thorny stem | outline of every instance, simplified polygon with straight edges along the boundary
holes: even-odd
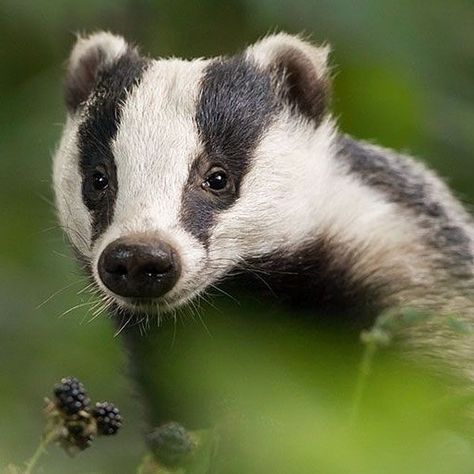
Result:
[[[24,474],[32,474],[34,469],[37,465],[39,460],[44,452],[45,452],[48,445],[56,439],[58,435],[57,429],[53,429],[46,433],[42,438],[36,450],[26,465],[26,470],[25,468]]]

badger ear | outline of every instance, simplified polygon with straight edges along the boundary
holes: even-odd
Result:
[[[274,77],[278,92],[284,101],[308,118],[315,120],[319,123],[327,109],[330,95],[329,78],[327,61],[330,50],[328,46],[317,47],[297,37],[283,33],[279,33],[265,38],[248,49],[247,53],[253,60],[271,72]]]
[[[68,111],[72,114],[76,112],[86,101],[94,88],[100,72],[127,52],[129,47],[123,38],[107,32],[99,32],[86,37],[78,37],[70,55],[65,83],[65,100]]]

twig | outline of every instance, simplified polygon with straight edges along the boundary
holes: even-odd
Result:
[[[46,451],[46,449],[50,443],[54,441],[57,438],[58,434],[57,430],[51,430],[44,435],[41,440],[36,450],[26,465],[26,470],[25,468],[24,474],[32,474],[34,469],[37,465],[38,462],[41,457]]]

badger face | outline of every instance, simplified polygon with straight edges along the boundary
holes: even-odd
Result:
[[[300,244],[317,224],[312,217],[319,193],[323,193],[330,172],[327,158],[332,141],[332,124],[325,114],[327,49],[314,47],[293,37],[282,34],[266,38],[235,57],[188,61],[174,59],[154,60],[142,57],[121,38],[106,32],[78,40],[71,54],[66,84],[67,121],[54,163],[54,183],[60,220],[73,246],[91,273],[98,288],[118,305],[137,312],[154,309],[160,313],[179,307],[243,266],[251,259]],[[316,156],[308,169],[308,149]]]

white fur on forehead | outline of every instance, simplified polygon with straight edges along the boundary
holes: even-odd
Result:
[[[316,46],[299,38],[298,36],[290,35],[286,33],[277,33],[279,34],[267,36],[247,49],[247,56],[251,58],[264,67],[270,66],[282,56],[290,52],[299,52],[309,59],[317,71],[320,76],[326,75],[328,71],[328,58],[330,51],[329,45]]]
[[[172,59],[153,61],[143,75],[139,87],[133,89],[122,108],[121,119],[117,135],[112,144],[119,184],[113,225],[126,226],[131,219],[139,228],[134,231],[145,231],[151,225],[157,229],[166,229],[178,222],[183,189],[187,179],[191,163],[200,151],[200,143],[194,118],[196,113],[200,82],[205,64],[203,60],[187,61]]]

